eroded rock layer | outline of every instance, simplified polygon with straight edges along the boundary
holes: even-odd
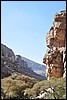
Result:
[[[46,36],[46,43],[48,48],[44,57],[43,58],[43,63],[46,64],[46,73],[47,79],[48,79],[53,76],[54,77],[58,78],[63,77],[67,76],[66,75],[66,11],[60,11],[60,13],[57,13],[54,17],[53,25],[50,29]]]

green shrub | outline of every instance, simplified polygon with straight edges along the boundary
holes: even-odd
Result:
[[[1,96],[3,99],[14,98],[16,99],[17,98],[21,99],[19,98],[25,98],[25,96],[23,94],[25,89],[28,88],[32,88],[33,86],[37,81],[36,79],[28,77],[29,76],[21,75],[13,75],[6,78],[2,79],[1,80],[1,84],[2,90],[0,91],[2,91],[1,95],[3,96]],[[4,92],[4,97],[3,95]],[[26,95],[26,97],[27,97],[27,96]]]
[[[49,93],[46,95],[46,99],[65,99],[66,97],[66,78],[57,78],[59,79],[55,78],[51,78],[49,81],[45,80],[37,83],[35,84],[34,84],[33,88],[32,88],[28,90],[26,90],[26,92],[30,97],[30,95],[35,99],[38,95],[39,93],[40,95],[40,92],[45,90],[46,89],[51,88],[49,87],[54,87],[54,92],[53,93]]]
[[[42,92],[40,91],[45,91],[45,89],[47,89],[51,87],[54,87],[54,92],[52,93],[47,93],[45,100],[46,99],[66,99],[66,78],[60,78],[56,79],[58,78],[53,78],[53,77],[49,80],[44,80],[39,82],[35,79],[24,75],[12,75],[12,76],[2,79],[1,80],[1,98],[4,99],[36,99],[36,97]]]

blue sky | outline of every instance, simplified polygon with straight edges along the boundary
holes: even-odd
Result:
[[[29,58],[29,59],[37,62],[42,63],[43,60],[42,60],[45,53],[47,49],[46,42],[46,35],[50,28],[53,24],[53,21],[54,15],[62,10],[65,10],[66,8],[66,1],[1,1],[1,43],[5,44],[7,46],[13,50],[16,55],[18,55],[18,54],[23,56],[24,57]]]

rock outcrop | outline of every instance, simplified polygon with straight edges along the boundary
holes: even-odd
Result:
[[[48,49],[44,57],[43,58],[43,63],[46,64],[46,73],[47,79],[48,79],[53,76],[54,77],[58,78],[63,77],[67,76],[66,75],[66,11],[60,11],[60,12],[56,14],[54,18],[53,25],[50,29],[46,36],[46,42]]]
[[[18,73],[16,74],[21,73],[22,75],[23,71],[19,65],[15,62],[15,55],[13,51],[9,48],[6,46],[2,44],[1,45],[1,78],[2,78],[12,75],[14,73]]]
[[[17,74],[23,75],[21,74],[32,77],[40,81],[41,80],[47,79],[43,76],[39,75],[34,72],[33,73],[33,69],[32,71],[28,66],[27,62],[22,59],[20,55],[15,55],[13,51],[9,48],[6,46],[2,44],[1,45],[1,78],[7,77],[11,75],[15,74],[19,75]]]
[[[10,60],[14,62],[15,60],[15,56],[13,51],[7,47],[5,45],[1,44],[1,58],[6,57],[4,58],[9,58]]]

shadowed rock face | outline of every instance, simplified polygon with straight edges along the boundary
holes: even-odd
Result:
[[[46,64],[46,75],[48,79],[53,76],[58,78],[63,76],[64,78],[66,76],[65,72],[66,74],[66,59],[65,61],[66,57],[66,11],[61,11],[61,12],[56,14],[54,18],[53,26],[52,26],[46,36],[46,43],[48,48],[49,48],[46,53],[44,57],[43,58],[43,63]]]
[[[13,51],[7,47],[5,45],[1,44],[1,57],[4,58],[2,57],[8,58],[12,61],[14,62],[15,60],[15,56]]]

